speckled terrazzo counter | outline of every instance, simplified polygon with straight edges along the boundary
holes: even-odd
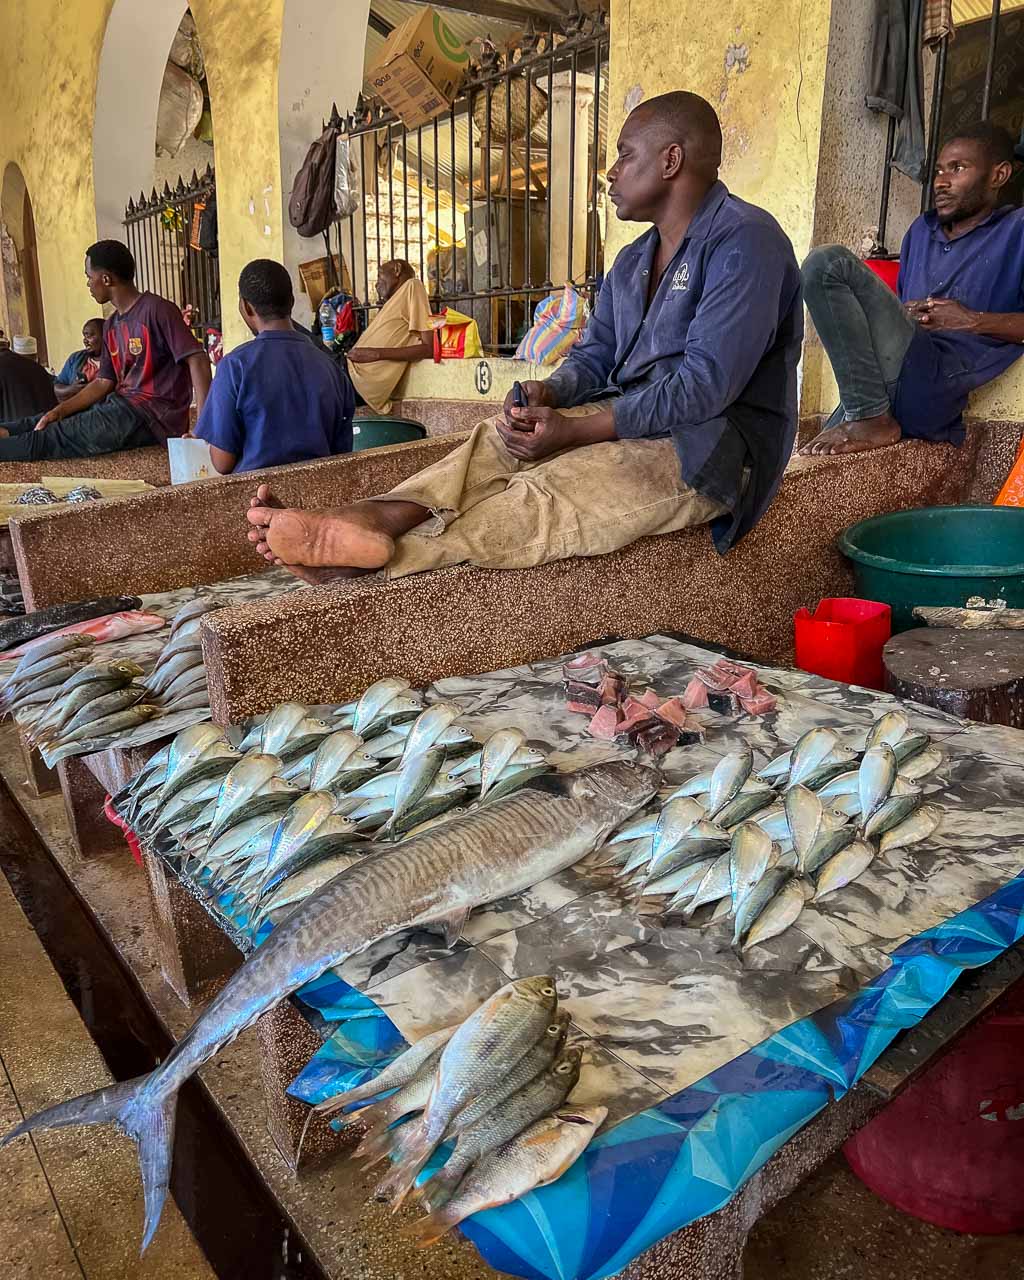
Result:
[[[333,506],[387,490],[448,452],[460,442],[458,436],[393,448],[383,448],[291,466],[201,481],[73,510],[21,517],[11,523],[12,540],[27,608],[36,608],[113,593],[155,593],[220,581],[264,567],[246,539],[244,513],[259,484],[267,483],[285,504]]]
[[[706,527],[645,539],[607,556],[566,560],[532,569],[489,571],[463,566],[385,582],[365,577],[240,610],[225,610],[203,625],[214,717],[234,721],[293,697],[311,703],[343,701],[385,674],[404,675],[415,684],[536,660],[603,636],[637,637],[661,630],[681,632],[773,662],[790,659],[793,612],[825,596],[850,594],[853,575],[834,543],[840,531],[860,518],[905,507],[957,501],[970,482],[977,441],[960,449],[912,442],[846,458],[797,458],[790,464],[778,497],[758,527],[724,558],[715,553]]]

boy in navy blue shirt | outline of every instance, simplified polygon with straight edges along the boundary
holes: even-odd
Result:
[[[959,443],[965,438],[962,417],[970,391],[997,377],[1024,353],[1024,212],[1003,202],[1003,189],[1013,175],[1014,143],[1004,129],[983,121],[946,142],[939,155],[933,187],[935,208],[914,221],[902,244],[897,295],[848,250],[835,244],[814,249],[803,266],[804,297],[836,376],[842,402],[823,432],[801,451],[812,455],[857,452],[892,444],[904,437]]]
[[[346,373],[292,325],[293,292],[289,273],[280,263],[263,259],[248,263],[239,277],[239,312],[256,339],[235,349],[222,360],[193,434],[210,445],[213,464],[220,474],[284,465],[351,451],[355,394]]]

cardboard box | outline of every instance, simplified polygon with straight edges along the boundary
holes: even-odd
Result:
[[[367,77],[373,90],[395,113],[406,126],[414,128],[429,121],[452,106],[469,65],[469,51],[433,9],[426,10],[410,18],[393,30]]]

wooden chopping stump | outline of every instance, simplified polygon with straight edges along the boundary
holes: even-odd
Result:
[[[900,698],[920,702],[959,717],[1018,728],[1024,727],[1024,633],[1017,631],[970,631],[948,628],[923,628],[896,635],[886,645],[883,654],[887,690]]]

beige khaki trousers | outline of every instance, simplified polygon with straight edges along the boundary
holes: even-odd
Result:
[[[698,493],[682,482],[677,456],[671,439],[614,441],[567,450],[537,462],[519,462],[506,451],[494,424],[502,419],[496,416],[478,425],[468,440],[445,457],[380,497],[414,502],[430,509],[431,517],[398,541],[396,553],[387,571],[390,578],[466,562],[485,568],[524,568],[574,556],[595,556],[614,551],[640,538],[706,523],[724,510],[720,504]],[[587,405],[560,412],[581,417],[599,411],[603,406]]]

